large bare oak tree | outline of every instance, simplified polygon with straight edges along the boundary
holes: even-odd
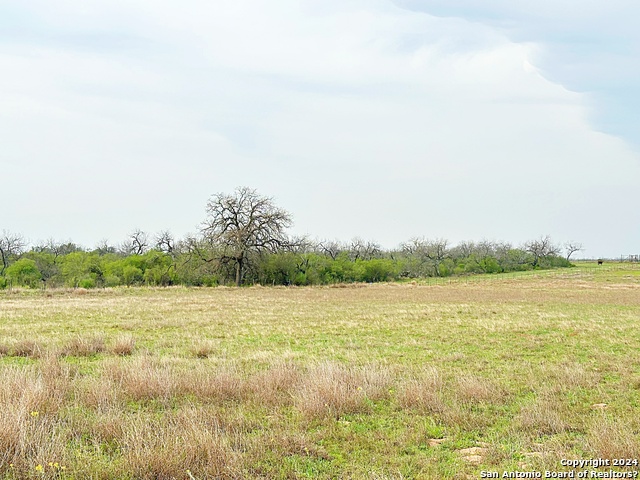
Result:
[[[232,264],[235,270],[235,282],[239,287],[242,283],[244,273],[252,254],[267,251],[276,251],[289,245],[289,241],[285,231],[292,223],[291,215],[286,211],[276,206],[272,198],[260,195],[256,190],[246,187],[238,187],[233,194],[218,193],[212,196],[208,202],[206,208],[207,217],[202,228],[202,233],[217,253],[218,260],[222,263]]]

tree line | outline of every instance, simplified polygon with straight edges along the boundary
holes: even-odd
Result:
[[[546,235],[517,247],[507,243],[483,240],[452,245],[445,239],[412,238],[393,250],[384,249],[376,242],[355,238],[348,242],[333,240],[315,240],[287,235],[287,230],[293,224],[290,213],[276,206],[272,198],[261,195],[255,190],[241,186],[231,194],[218,193],[212,196],[206,206],[206,217],[197,234],[178,239],[166,230],[153,235],[138,229],[131,232],[127,239],[116,246],[103,241],[93,249],[86,249],[72,242],[59,242],[51,240],[30,246],[21,235],[4,231],[0,237],[0,286],[91,288],[140,285],[159,286],[179,285],[198,286],[263,284],[268,285],[316,285],[349,282],[372,282],[393,281],[405,278],[440,277],[486,273],[498,273],[570,266],[570,255],[582,249],[581,244],[569,243],[561,247]]]

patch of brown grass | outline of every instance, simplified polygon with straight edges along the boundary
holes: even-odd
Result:
[[[595,458],[616,459],[630,459],[637,458],[640,447],[640,440],[637,435],[627,423],[613,418],[609,416],[602,415],[595,418],[588,430],[588,436],[587,445],[592,452]]]
[[[207,368],[189,370],[181,373],[179,380],[178,388],[182,395],[192,395],[197,399],[205,402],[216,401],[220,402],[229,401],[240,401],[246,399],[249,392],[247,383],[238,372],[234,365],[227,366],[220,366],[213,369],[205,369]]]
[[[135,478],[150,479],[188,478],[187,469],[195,478],[209,478],[230,479],[239,477],[239,473],[236,469],[237,457],[231,446],[229,437],[233,436],[233,432],[223,432],[216,424],[203,417],[197,409],[188,409],[172,414],[167,414],[163,419],[133,418],[124,433],[120,446],[126,471]]]
[[[15,342],[13,346],[12,351],[13,356],[22,357],[39,358],[43,354],[44,350],[41,345],[37,342],[33,340],[29,339],[23,339]]]
[[[88,434],[97,441],[103,443],[111,445],[116,445],[121,442],[129,425],[129,419],[120,412],[116,410],[110,411],[97,415],[91,425],[91,430]]]
[[[110,349],[113,354],[120,356],[128,356],[133,354],[135,350],[136,344],[135,338],[131,335],[122,335],[117,337],[114,342]]]
[[[115,359],[110,359],[103,364],[103,375],[122,391],[123,395],[133,400],[143,402],[156,400],[167,406],[175,394],[178,383],[181,376],[176,374],[168,363],[148,356],[142,356],[125,362]]]
[[[463,405],[470,405],[482,403],[496,403],[502,401],[505,395],[504,391],[499,388],[495,383],[488,379],[472,375],[464,375],[456,378],[455,393],[456,397]]]
[[[424,370],[414,377],[404,381],[399,387],[398,396],[399,404],[404,408],[415,408],[427,413],[440,413],[444,411],[446,407],[443,398],[443,393],[444,383],[442,377],[436,368],[431,367]]]
[[[279,405],[290,404],[293,399],[293,392],[296,385],[300,383],[302,376],[302,372],[300,367],[290,362],[281,362],[270,366],[267,370],[259,372],[250,378],[248,382],[248,387],[258,401],[262,404],[275,406]]]
[[[303,377],[301,385],[295,391],[295,406],[308,418],[339,417],[345,414],[365,412],[371,408],[367,400],[375,400],[387,397],[392,378],[388,370],[372,365],[358,368],[347,366],[333,362],[323,362],[309,369]]]
[[[531,404],[524,407],[519,414],[517,418],[517,423],[521,429],[533,435],[547,435],[563,433],[571,430],[571,426],[564,418],[561,400],[548,395],[546,395],[537,399]]]
[[[39,368],[42,381],[44,386],[40,400],[40,409],[48,413],[57,413],[60,408],[62,408],[69,398],[72,390],[72,383],[76,373],[73,367],[63,363],[56,355],[49,355],[40,360]]]
[[[121,406],[123,402],[123,393],[118,384],[106,375],[102,374],[96,378],[90,377],[76,382],[75,391],[76,396],[83,405],[92,409],[102,412],[117,408]]]
[[[104,352],[106,348],[105,345],[104,337],[100,335],[93,336],[77,336],[68,342],[67,345],[62,348],[62,354],[68,356],[88,357],[100,353]]]
[[[198,340],[193,343],[189,349],[191,355],[197,358],[204,359],[209,357],[213,355],[216,351],[216,346],[213,342],[204,340]]]
[[[68,399],[69,380],[69,369],[59,364],[57,358],[51,356],[42,360],[40,366],[16,367],[5,367],[0,370],[3,385],[0,391],[0,465],[13,463],[16,478],[27,478],[27,471],[39,463],[45,465],[50,461],[60,461],[64,458],[66,435],[58,422],[56,415],[62,404]]]

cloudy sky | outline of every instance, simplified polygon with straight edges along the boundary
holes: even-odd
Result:
[[[197,231],[209,195],[243,186],[255,188],[294,215],[295,233],[346,241],[356,235],[392,247],[411,237],[446,238],[452,241],[492,239],[518,243],[547,234],[560,243],[571,240],[583,242],[587,257],[640,253],[640,130],[640,35],[634,22],[640,17],[640,4],[627,0],[596,1],[446,0],[185,0],[178,2],[163,0],[9,0],[0,3],[0,167],[4,207],[0,211],[0,229],[21,233],[34,243],[51,237],[92,246],[104,238],[118,244],[136,227],[153,233],[166,228],[178,236]]]

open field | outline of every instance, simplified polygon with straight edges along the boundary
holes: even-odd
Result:
[[[640,458],[640,266],[602,267],[586,264],[571,269],[506,276],[482,276],[437,284],[414,283],[297,288],[193,288],[32,291],[0,292],[0,478],[129,479],[248,478],[343,478],[388,479],[415,478],[480,478],[480,471],[565,470],[560,459]]]

